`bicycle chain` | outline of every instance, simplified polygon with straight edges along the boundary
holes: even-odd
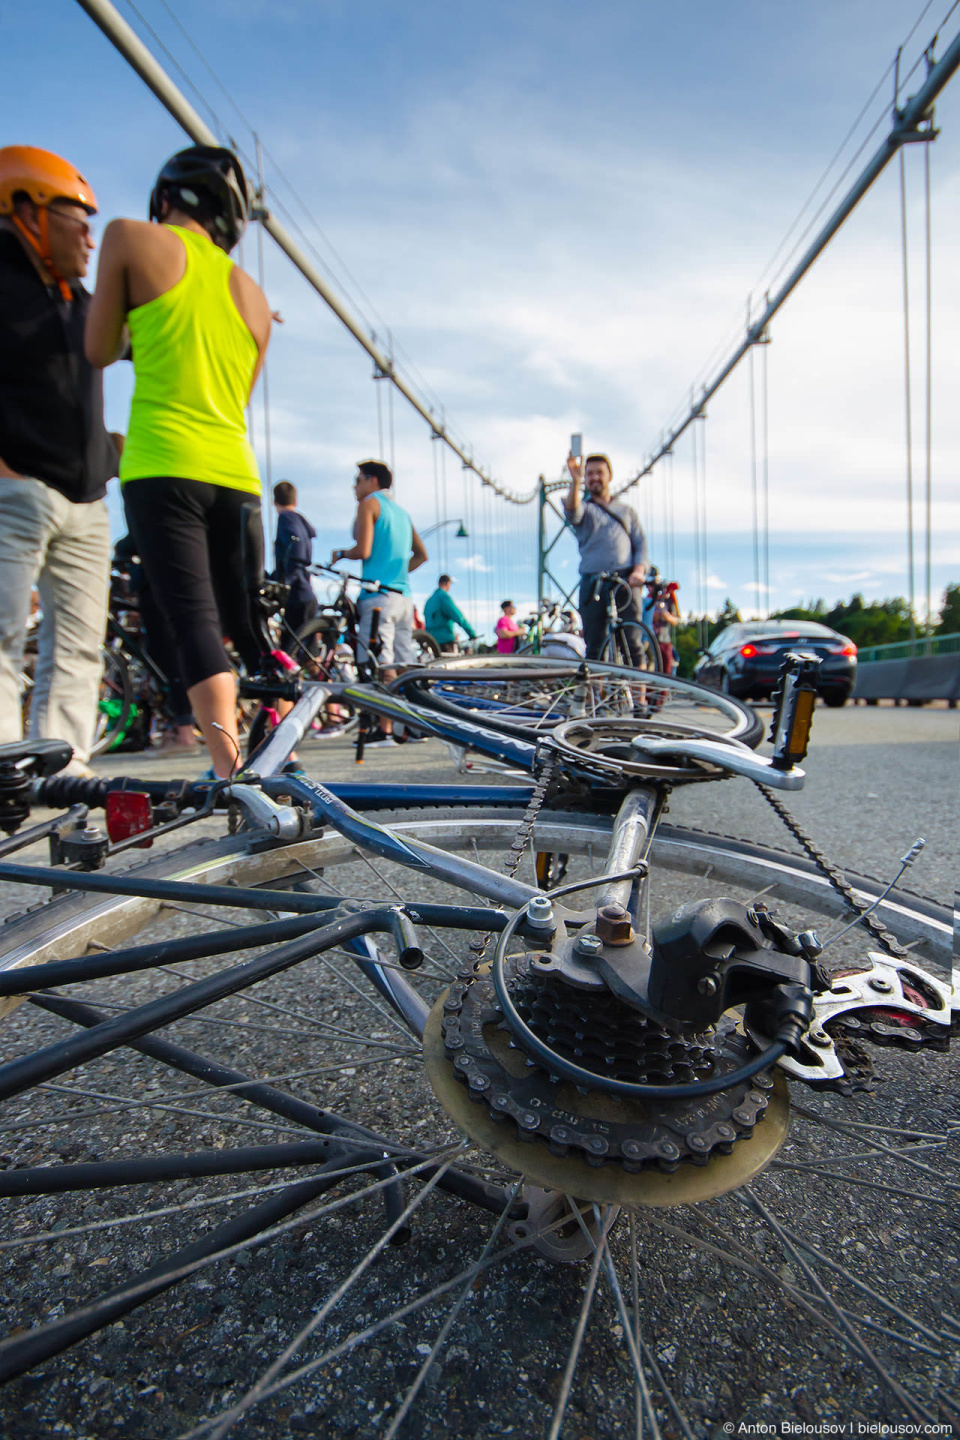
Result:
[[[556,757],[546,752],[541,771],[510,847],[510,853],[501,868],[503,874],[510,879],[515,877],[528,843],[532,837],[533,829],[548,792],[556,766]],[[488,932],[470,942],[469,947],[473,957],[467,969],[461,972],[458,978],[462,980],[472,980],[483,962],[486,950],[492,937],[492,932]]]
[[[859,899],[838,868],[830,863],[827,857],[770,787],[756,780],[756,786],[813,862],[854,914],[858,916],[878,944],[894,959],[909,959],[909,954],[877,918],[875,914],[864,915],[869,905]]]

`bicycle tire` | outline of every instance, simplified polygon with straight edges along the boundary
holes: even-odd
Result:
[[[426,629],[414,629],[412,633],[413,642],[420,652],[420,663],[429,663],[442,658],[443,653],[439,644],[433,636]]]
[[[119,650],[112,647],[103,647],[100,652],[103,663],[98,704],[98,716],[93,743],[90,749],[91,758],[105,753],[121,739],[130,721],[135,702],[129,665],[125,657]]]
[[[652,632],[646,625],[638,621],[621,620],[611,627],[602,647],[600,657],[602,662],[615,664],[630,668],[642,668],[648,673],[663,673],[663,662],[659,644]],[[638,652],[651,663],[636,667],[633,660],[633,649],[630,643],[631,637]]]
[[[384,1437],[431,1349],[438,1326],[423,1328],[426,1311],[414,1308],[404,1326],[376,1332],[372,1348],[351,1340],[459,1275],[451,1296],[470,1295],[460,1330],[439,1354],[445,1368],[415,1399],[419,1434],[471,1433],[478,1398],[509,1406],[509,1421],[532,1437],[546,1435],[559,1393],[555,1378],[577,1357],[571,1342],[575,1316],[589,1294],[589,1265],[556,1268],[531,1265],[528,1250],[475,1275],[461,1267],[486,1252],[492,1221],[458,1201],[444,1208],[438,1195],[423,1208],[429,1229],[404,1250],[379,1249],[375,1286],[350,1289],[320,1350],[335,1352],[329,1363],[246,1416],[246,1433],[267,1437],[296,1417],[300,1425],[322,1424],[325,1413]],[[774,1253],[781,1242],[773,1226],[732,1195],[685,1210],[680,1227],[655,1212],[637,1212],[626,1236],[619,1229],[610,1241],[613,1264],[635,1278],[637,1249],[643,1257],[644,1368],[660,1425],[675,1424],[681,1406],[688,1433],[707,1436],[715,1424],[745,1414],[795,1414],[798,1393],[841,1396],[845,1414],[852,1405],[867,1419],[889,1421],[901,1413],[887,1383],[883,1387],[825,1299],[813,1294],[794,1252]],[[843,1150],[844,1138],[828,1128],[851,1111],[865,1124],[881,1117],[873,1097],[812,1097],[813,1122],[798,1119],[799,1137],[780,1153],[794,1169],[771,1170],[753,1184],[758,1202],[777,1205],[776,1225],[803,1225],[825,1260],[814,1259],[831,1303],[870,1310],[873,1305],[830,1265],[841,1265],[862,1285],[885,1260],[893,1266],[883,1298],[903,1307],[901,1319],[876,1310],[884,1331],[864,1330],[885,1367],[895,1353],[893,1380],[923,1408],[935,1403],[935,1378],[923,1345],[938,1305],[932,1281],[917,1290],[924,1255],[941,1254],[942,1230],[921,1230],[921,1195],[932,1187],[910,1167],[937,1155],[922,1148],[949,1096],[936,1080],[938,1061],[884,1052],[895,1075],[917,1090],[904,1100],[890,1097],[889,1135],[912,1153],[891,1159],[874,1147],[870,1180],[889,1189],[874,1192],[837,1173],[835,1160],[805,1181],[808,1135],[832,1135],[830,1154]],[[192,1413],[197,1421],[224,1408],[224,1385],[248,1389],[251,1358],[239,1342],[238,1320],[263,1348],[265,1313],[285,1335],[316,1312],[319,1284],[329,1293],[382,1241],[387,1225],[352,1201],[333,1230],[331,1213],[293,1232],[294,1238],[319,1225],[330,1235],[326,1248],[274,1241],[273,1283],[240,1269],[212,1271],[214,1308],[192,1284],[167,1291],[109,1339],[109,1389],[97,1402],[112,1404],[111,1419],[160,1434],[162,1421],[153,1406],[173,1405],[176,1434]],[[134,874],[204,873],[209,879],[294,883],[303,858],[314,868],[352,861],[350,844],[331,834],[302,845],[256,852],[257,836],[209,842],[151,861]],[[155,903],[93,899],[73,893],[8,924],[0,934],[0,964],[9,964],[18,951],[73,953],[83,935],[114,941],[130,923],[150,926],[158,914]],[[590,1329],[572,1399],[571,1423],[609,1440],[631,1423],[636,1380],[613,1311]],[[24,1436],[52,1428],[64,1405],[83,1408],[86,1383],[89,1348],[44,1361],[42,1388],[17,1380],[0,1399]],[[142,1262],[144,1201],[98,1190],[100,1215],[95,1220],[71,1210],[84,1199],[24,1203],[28,1224],[38,1207],[42,1253],[77,1249],[79,1238],[51,1231],[51,1223],[96,1223],[135,1211],[130,1227],[106,1229],[122,1269]],[[407,832],[456,849],[506,849],[516,831],[517,810],[409,810],[388,817]],[[441,1143],[450,1132],[431,1095],[390,1062],[383,1083],[349,1080],[358,1120],[395,1115],[409,1135],[428,1122]],[[610,820],[576,812],[542,811],[535,829],[535,846],[563,846],[592,864],[610,831]],[[52,1298],[75,1294],[77,1263],[44,1268],[22,1261],[34,1252],[26,1246],[9,1252],[8,1283],[24,1273],[35,1304],[52,1288]],[[735,864],[739,842],[679,830],[662,836],[665,844],[697,843],[697,865]],[[74,1143],[85,1134],[66,1110],[78,1097],[48,1092],[34,1095],[32,1125],[69,1122]],[[164,1401],[151,1400],[151,1420],[131,1421],[144,1411],[134,1392],[157,1377],[146,1359],[155,1343],[162,1344]],[[751,862],[748,890],[762,877],[756,866],[767,862],[785,884],[793,873],[790,858],[746,845],[740,855]],[[300,967],[271,1001],[316,1003],[316,980]],[[317,1015],[341,1018],[353,991],[332,983]],[[902,1176],[914,1187],[899,1226],[888,1195]],[[151,1220],[162,1236],[176,1241],[190,1210]],[[95,1146],[127,1133],[101,1113],[92,1129]],[[182,1135],[206,1123],[160,1110]],[[129,979],[111,981],[118,1001],[130,1004]],[[912,1346],[898,1346],[888,1339],[890,1327],[912,1336]],[[876,1232],[897,1224],[897,1244],[888,1246]],[[846,1145],[849,1155],[862,1151],[869,1128]],[[806,898],[808,868],[797,861],[797,882]],[[54,1021],[32,1014],[44,1041]],[[506,1253],[529,1238],[515,1225]],[[126,1063],[134,1082],[145,1073],[135,1056]],[[201,1198],[215,1200],[222,1191],[211,1178]],[[356,1033],[371,1040],[380,1020],[373,1021]],[[219,1111],[212,1121],[221,1134],[230,1116]],[[95,1088],[101,1093],[121,1083],[101,1078]],[[318,1358],[315,1344],[299,1357],[311,1364]],[[415,889],[424,904],[423,876],[413,875]],[[504,1366],[512,1363],[513,1384],[504,1387]],[[686,898],[691,890],[684,870],[679,892]],[[308,1086],[311,1104],[325,1099]],[[282,1052],[295,1070],[297,1054]]]
[[[650,682],[637,679],[644,674],[631,667],[613,666],[597,661],[565,661],[534,657],[457,657],[421,672],[409,672],[387,687],[410,700],[457,717],[466,716],[500,732],[530,739],[537,730],[549,729],[574,715],[618,718],[635,714],[650,705],[644,691]],[[657,680],[657,697],[665,730],[672,716],[687,725],[693,722],[754,747],[763,739],[763,723],[747,703],[679,678],[662,676]]]

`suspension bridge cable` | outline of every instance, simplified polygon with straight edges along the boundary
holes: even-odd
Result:
[[[703,575],[701,559],[700,534],[698,439],[698,428],[695,424],[691,429],[692,518],[693,524],[695,592],[697,619],[698,641],[702,646],[703,584]]]
[[[906,193],[905,159],[902,149],[899,155],[901,241],[902,257],[902,295],[904,326],[904,364],[907,526],[908,594],[910,633],[911,643],[915,640],[914,603],[915,593],[914,564],[914,522],[912,440],[911,350],[910,339],[909,264]]]
[[[707,487],[706,454],[706,416],[701,414],[701,429],[699,450],[701,475],[700,488],[701,510],[701,547],[703,570],[703,589],[704,601],[703,612],[704,616],[702,645],[705,649],[709,643],[709,579],[708,546]]]
[[[768,419],[768,377],[767,360],[770,344],[768,336],[766,343],[761,346],[761,401],[762,513],[763,553],[764,615],[769,618],[771,608],[770,575],[769,489],[769,442]]]
[[[272,487],[272,463],[268,363],[266,354],[263,354],[260,377],[262,385],[266,469],[268,488]],[[257,226],[258,279],[261,291],[265,291],[265,280],[263,234],[262,227]],[[262,156],[259,140],[255,134],[258,183],[258,195],[263,196],[263,179]]]
[[[196,144],[217,144],[221,142],[219,118],[156,32],[131,0],[126,0],[144,28],[212,117],[214,129],[205,122],[163,69],[154,55],[109,0],[76,0],[126,59]],[[431,425],[436,425],[433,410],[382,352],[374,336],[366,331],[348,306],[297,247],[291,237],[270,213],[261,211],[257,218],[338,318],[415,410]],[[527,504],[536,498],[536,488],[524,495],[511,491],[488,476],[446,426],[441,428],[441,438],[468,466],[485,479],[502,498],[513,504]],[[240,147],[228,136],[230,145],[254,168]]]
[[[757,452],[757,436],[754,351],[751,347],[748,359],[750,462],[752,509],[752,539],[755,604],[757,616],[760,610],[760,529]]]
[[[773,295],[766,294],[763,309],[721,367],[706,384],[696,387],[684,417],[672,426],[661,444],[636,474],[613,493],[616,499],[648,475],[678,439],[699,417],[706,404],[725,382],[754,344],[758,343],[767,331],[771,321],[877,179],[905,143],[914,140],[928,143],[937,137],[931,119],[933,103],[960,67],[960,36],[954,35],[940,59],[933,62],[929,47],[924,53],[928,58],[928,72],[919,88],[894,115],[892,124],[882,143]],[[911,74],[923,59],[923,54],[911,69]],[[947,15],[952,15],[957,7],[956,0]]]
[[[925,630],[928,641],[932,631],[932,262],[930,168],[930,146],[924,147],[924,217],[925,239],[925,479],[924,487],[925,516]]]

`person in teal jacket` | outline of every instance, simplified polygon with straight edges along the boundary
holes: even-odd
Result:
[[[439,644],[441,651],[449,653],[453,650],[456,642],[455,626],[462,628],[470,640],[476,639],[476,633],[451,597],[449,591],[453,580],[449,575],[441,574],[438,580],[438,587],[426,602],[424,613],[424,623],[427,630]]]

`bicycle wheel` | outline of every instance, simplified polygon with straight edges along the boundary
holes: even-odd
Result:
[[[609,633],[601,650],[600,660],[604,662],[655,673],[663,673],[662,657],[659,645],[651,631],[642,622],[620,621]]]
[[[134,689],[129,666],[123,654],[118,649],[105,647],[100,650],[103,664],[98,703],[98,712],[93,742],[90,752],[91,757],[105,753],[122,740],[134,712]]]
[[[94,1166],[122,1156],[128,1186],[60,1189],[65,1173],[16,1207],[5,1235],[7,1294],[26,1293],[8,1312],[15,1333],[0,1358],[22,1358],[38,1320],[67,1330],[69,1313],[95,1304],[95,1283],[112,1264],[117,1288],[129,1290],[158,1245],[174,1268],[203,1263],[175,1286],[153,1273],[151,1303],[60,1355],[43,1355],[40,1385],[28,1373],[0,1394],[0,1411],[26,1440],[70,1426],[100,1434],[225,1434],[241,1404],[243,1436],[336,1432],[361,1436],[492,1434],[621,1436],[643,1409],[665,1433],[712,1437],[716,1425],[861,1416],[870,1423],[949,1411],[930,1358],[937,1350],[944,1249],[942,1144],[957,1115],[945,1056],[878,1050],[885,1090],[845,1096],[799,1092],[791,1133],[776,1159],[748,1188],[675,1211],[581,1212],[601,1249],[598,1263],[573,1214],[530,1190],[526,1216],[507,1211],[516,1180],[502,1161],[468,1148],[425,1082],[418,1045],[368,982],[328,957],[292,968],[98,1059],[5,1105],[2,1122],[13,1165],[35,1167],[49,1154]],[[182,959],[183,943],[208,921],[159,901],[70,895],[3,927],[3,965],[82,952],[85,940],[122,945],[135,933],[182,947],[167,966],[65,988],[110,1016],[222,970],[223,960]],[[157,874],[275,887],[306,881],[318,892],[391,900],[413,890],[421,907],[450,894],[443,881],[358,856],[351,842],[332,834],[267,851],[260,835],[198,845],[137,870],[141,885]],[[293,1175],[269,1143],[320,1140],[323,1121],[336,1111],[388,1138],[379,1151],[406,1171],[407,1194],[381,1206],[389,1176],[332,1175],[300,1161]],[[412,811],[393,816],[398,830],[494,864],[516,835],[518,811]],[[579,813],[541,812],[533,836],[541,857],[563,854],[575,879],[601,870],[611,822]],[[676,873],[654,867],[654,909],[711,889],[711,859],[737,870],[737,843],[695,836],[696,860]],[[809,871],[743,846],[738,859],[751,867],[743,895],[775,882],[789,918],[796,898],[810,918]],[[443,993],[462,957],[465,933],[419,928],[427,959],[414,984],[425,1005]],[[8,1053],[26,1053],[74,1031],[49,1010],[24,1005],[7,1022]],[[942,952],[949,916],[900,896],[930,946]],[[229,1177],[236,1135],[248,1140],[257,1176]],[[158,1063],[219,1085],[161,1086]],[[149,1189],[130,1156],[141,1152],[168,1175]],[[21,1190],[35,1170],[12,1169],[0,1177]],[[183,1052],[213,1049],[220,1072]],[[223,916],[240,927],[251,917],[239,908]],[[683,835],[665,836],[681,864]],[[526,855],[520,873],[532,880],[534,855]],[[413,1228],[402,1249],[388,1242]]]
[[[428,631],[421,629],[414,629],[413,634],[414,644],[418,651],[420,664],[430,664],[437,660],[442,658],[442,652],[439,644]]]
[[[408,699],[455,716],[473,718],[495,729],[528,738],[532,732],[548,730],[573,718],[620,718],[649,711],[654,692],[648,697],[649,684],[635,668],[593,661],[491,656],[455,658],[421,672],[410,672],[388,686]],[[666,728],[672,722],[722,734],[755,746],[763,737],[763,726],[751,707],[736,699],[674,677],[658,676],[655,695],[659,716]]]

